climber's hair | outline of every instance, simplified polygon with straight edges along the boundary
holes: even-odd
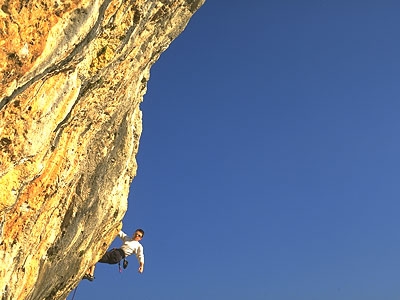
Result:
[[[144,236],[144,230],[140,228],[138,228],[138,230],[137,228],[135,232],[140,232],[142,235],[142,239]]]

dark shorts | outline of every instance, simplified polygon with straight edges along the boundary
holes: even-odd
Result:
[[[101,259],[99,261],[100,263],[117,264],[123,259],[125,258],[125,255],[122,249],[118,248],[119,249],[113,249],[105,253]]]

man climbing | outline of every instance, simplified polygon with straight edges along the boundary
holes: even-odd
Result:
[[[105,253],[101,259],[97,262],[103,263],[114,264],[118,264],[121,260],[130,255],[135,254],[137,259],[139,263],[139,267],[138,272],[143,274],[144,262],[144,254],[143,247],[140,243],[144,235],[144,231],[141,229],[137,229],[131,238],[122,231],[120,231],[118,236],[122,239],[123,245],[119,248],[115,248]],[[93,282],[94,276],[95,264],[89,268],[83,278]],[[124,259],[124,268],[126,268],[125,263]]]

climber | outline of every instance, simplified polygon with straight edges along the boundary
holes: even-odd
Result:
[[[131,238],[122,231],[120,231],[118,236],[122,239],[123,245],[119,248],[115,248],[105,253],[101,259],[97,262],[104,263],[113,264],[117,264],[124,259],[124,268],[128,267],[127,266],[127,262],[124,258],[130,255],[135,254],[137,259],[139,263],[139,267],[138,272],[143,274],[144,264],[144,255],[143,246],[138,242],[142,240],[145,232],[141,229],[137,229]],[[94,281],[94,276],[95,264],[89,268],[83,278],[90,281]]]

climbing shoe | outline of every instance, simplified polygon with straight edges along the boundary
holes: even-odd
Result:
[[[84,279],[88,279],[86,280],[93,281],[94,280],[94,276],[93,276],[89,274],[85,274],[83,278]]]

